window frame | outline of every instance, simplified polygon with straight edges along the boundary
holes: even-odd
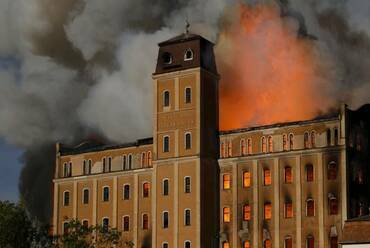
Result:
[[[267,137],[263,136],[261,138],[261,153],[267,153],[267,147],[266,138]]]
[[[284,183],[287,184],[293,184],[293,170],[291,166],[288,165],[284,167]]]
[[[184,137],[185,144],[184,145],[185,150],[191,150],[192,148],[192,133],[190,132],[185,132]],[[189,140],[188,138],[189,136]]]
[[[82,189],[82,204],[84,205],[88,205],[90,201],[90,192],[89,188],[86,188],[86,187]],[[87,202],[85,202],[85,191],[89,192],[88,193],[87,198]]]
[[[228,206],[224,206],[222,209],[222,219],[223,223],[230,223],[231,221],[231,208]],[[226,211],[227,210],[229,211]]]
[[[184,53],[184,61],[190,61],[194,59],[194,53],[192,49],[188,48],[187,48]],[[189,55],[186,53],[190,52],[191,53],[191,57],[186,56]]]
[[[131,170],[133,166],[133,157],[132,153],[129,153],[127,157],[128,161],[127,162],[127,166],[128,166],[127,170]]]
[[[243,205],[243,221],[250,221],[251,219],[251,211],[252,213],[251,207],[249,203],[247,203]]]
[[[169,153],[170,151],[170,136],[168,135],[164,135],[162,139],[163,144],[162,145],[162,152],[165,153]]]
[[[272,219],[272,203],[270,202],[266,202],[264,203],[264,207],[263,214],[264,220],[268,221]],[[268,212],[267,210],[268,210],[270,211]],[[270,208],[268,209],[266,208]]]
[[[164,90],[162,94],[163,94],[163,108],[170,108],[171,103],[170,100],[170,91],[166,89],[167,90]]]
[[[184,93],[184,100],[185,104],[191,104],[192,102],[192,88],[191,86],[187,86],[186,88],[185,86]],[[190,91],[190,92],[187,91],[191,90]]]
[[[150,197],[150,182],[146,181],[142,183],[142,197],[144,198],[148,198]],[[149,185],[148,189],[147,190],[147,195],[146,192],[145,194],[146,190],[144,186],[145,185],[147,185],[145,184]]]
[[[142,229],[143,230],[149,230],[150,226],[149,221],[149,214],[147,213],[143,213],[142,216],[142,223],[141,221],[142,227],[141,225]],[[144,216],[146,216],[147,220],[146,219],[146,223],[145,225],[145,220]]]
[[[169,178],[163,178],[162,183],[162,196],[169,196],[169,187],[170,189],[169,182]]]
[[[121,199],[126,200],[130,200],[131,196],[131,191],[130,193],[131,189],[130,184],[127,183],[123,185],[123,193],[122,197],[124,197]],[[126,197],[126,187],[128,187],[128,197]]]
[[[162,229],[168,229],[169,227],[169,212],[168,210],[164,210],[163,212],[162,210]]]
[[[191,193],[191,176],[185,176],[184,179],[184,193],[189,194],[187,193]],[[189,179],[189,190],[187,190],[187,181],[185,180]]]
[[[312,197],[306,199],[306,217],[315,217],[316,212],[315,207],[315,201]],[[312,208],[311,206],[310,208],[311,205],[308,204],[312,204]],[[312,215],[311,213],[312,210]]]
[[[106,185],[102,187],[102,201],[105,202],[109,202],[110,200],[110,186]],[[106,201],[105,194],[105,189],[108,189],[108,198]]]
[[[314,167],[312,163],[309,163],[305,165],[306,178],[306,182],[313,182],[314,180]]]
[[[294,150],[294,135],[295,134],[291,133],[289,135],[289,150]]]
[[[230,190],[231,188],[232,181],[231,174],[229,173],[223,173],[222,176],[222,184],[223,190]],[[230,179],[226,180],[226,178],[227,177]]]
[[[64,192],[63,190],[63,206],[66,207],[70,206],[70,196],[71,194],[69,190],[65,190]],[[66,192],[68,195],[68,202],[66,202]]]
[[[267,147],[268,145],[267,152],[269,153],[273,153],[274,149],[273,144],[273,138],[271,135],[267,137]]]
[[[130,221],[130,217],[129,215],[126,215],[122,216],[122,232],[130,232],[131,228]],[[126,226],[126,222],[125,221],[127,217],[128,223],[127,221],[128,226]]]
[[[284,206],[284,218],[286,219],[290,219],[294,217],[294,212],[293,203],[290,199],[289,201],[285,201]]]
[[[263,186],[271,186],[272,184],[272,177],[270,168],[264,168],[263,171]],[[269,174],[267,177],[266,173],[269,172]],[[269,180],[267,180],[265,179],[269,178]]]
[[[247,188],[251,187],[251,172],[249,170],[245,170],[242,175],[243,177],[243,188]],[[249,176],[246,176],[247,175]]]
[[[246,141],[243,137],[240,141],[240,152],[241,156],[243,156],[247,155],[247,152]]]
[[[184,243],[184,248],[190,248],[193,247],[191,245],[191,241],[189,240],[185,240]],[[189,246],[187,247],[187,244],[189,244]]]
[[[185,208],[184,211],[184,226],[191,226],[191,209],[189,208]],[[189,213],[189,215],[186,214]]]

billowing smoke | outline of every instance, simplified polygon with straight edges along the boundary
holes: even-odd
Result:
[[[114,142],[126,142],[151,135],[151,120],[152,86],[150,78],[155,66],[158,42],[183,32],[185,19],[191,22],[191,31],[201,34],[215,42],[222,41],[220,34],[228,30],[239,17],[242,1],[206,0],[155,0],[151,1],[137,0],[65,0],[61,1],[41,0],[2,0],[0,7],[0,136],[8,142],[26,150],[24,158],[25,167],[20,179],[20,191],[28,209],[41,220],[47,220],[50,206],[50,191],[40,194],[41,190],[50,189],[53,166],[53,149],[50,144],[57,142],[72,144],[92,135]],[[329,84],[325,96],[333,103],[345,101],[355,107],[370,100],[370,74],[369,10],[368,0],[344,1],[319,0],[279,1],[249,1],[245,4],[264,4],[278,8],[281,18],[288,21],[291,33],[298,32],[297,39],[311,39],[314,55],[324,59],[323,66],[313,67],[325,75],[325,84]],[[226,71],[225,66],[229,56],[225,47],[218,44],[217,48],[219,72]],[[224,80],[220,84],[227,87],[248,82],[232,82]],[[225,75],[225,78],[241,79],[241,75]],[[231,71],[231,73],[248,73],[248,66],[245,70]],[[320,111],[326,111],[332,104],[321,106]],[[238,125],[248,125],[252,122],[244,121]],[[35,170],[39,176],[35,180]],[[249,97],[246,91],[245,98]]]

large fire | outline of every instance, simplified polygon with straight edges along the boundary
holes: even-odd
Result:
[[[218,65],[221,76],[220,105],[220,129],[226,130],[244,127],[252,125],[271,124],[271,123],[309,119],[315,117],[321,112],[328,109],[333,103],[329,94],[329,85],[323,64],[315,46],[315,41],[298,36],[296,23],[286,18],[281,18],[278,7],[271,5],[250,6],[240,4],[237,10],[236,20],[222,31],[216,49],[218,60]]]

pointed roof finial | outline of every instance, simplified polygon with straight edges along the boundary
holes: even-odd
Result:
[[[186,20],[185,33],[187,36],[189,33],[190,24],[187,18]]]

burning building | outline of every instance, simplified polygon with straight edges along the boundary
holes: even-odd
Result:
[[[135,247],[155,247],[159,248],[180,247],[244,247],[337,247],[344,223],[348,218],[369,214],[370,184],[367,164],[369,160],[369,116],[370,107],[366,105],[356,111],[349,110],[345,105],[325,116],[303,121],[278,123],[224,131],[219,131],[219,77],[212,43],[200,36],[188,32],[160,43],[156,69],[153,75],[153,137],[126,144],[109,145],[87,142],[71,148],[57,143],[56,165],[54,182],[53,225],[54,234],[62,234],[68,219],[79,219],[82,223],[90,225],[100,224],[117,228],[121,231],[123,239],[134,243]]]

